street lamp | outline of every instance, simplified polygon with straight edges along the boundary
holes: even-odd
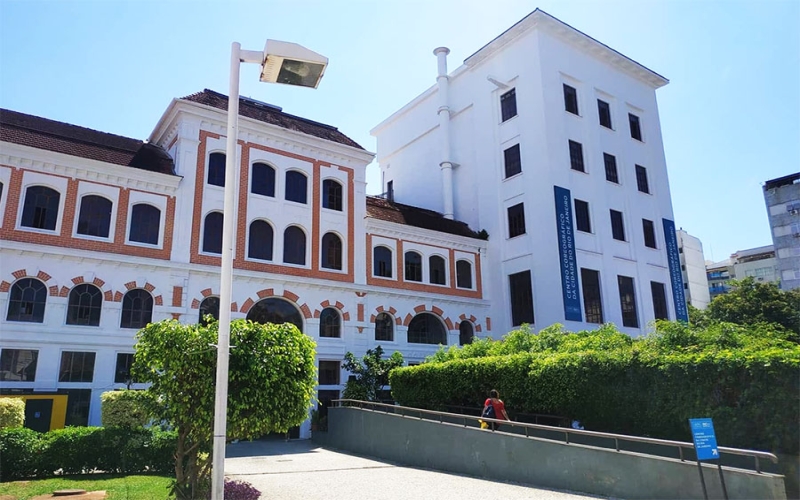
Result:
[[[226,439],[230,322],[231,317],[233,257],[234,253],[235,201],[239,164],[236,158],[236,149],[238,133],[239,98],[239,72],[241,63],[253,63],[262,65],[261,81],[316,88],[323,75],[328,62],[327,58],[295,43],[267,40],[264,51],[241,50],[241,45],[237,42],[232,43],[229,85],[229,97],[226,150],[226,171],[224,197],[223,245],[221,259],[219,331],[215,399],[215,409],[213,437],[212,488],[212,500],[224,500],[224,464]]]

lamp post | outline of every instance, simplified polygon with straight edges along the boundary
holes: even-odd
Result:
[[[224,500],[224,463],[226,438],[230,325],[231,315],[233,258],[235,247],[234,229],[236,217],[235,202],[239,163],[236,154],[239,108],[239,72],[241,63],[253,63],[262,65],[260,81],[316,88],[323,75],[328,62],[327,58],[297,44],[267,39],[264,52],[243,50],[238,42],[232,43],[229,85],[229,101],[227,121],[226,164],[224,199],[223,243],[221,259],[219,331],[218,343],[213,440],[212,484],[212,500]]]

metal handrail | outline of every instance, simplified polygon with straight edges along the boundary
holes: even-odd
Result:
[[[362,409],[371,410],[365,406],[373,407],[372,411],[376,411],[374,407],[381,407],[395,411],[400,410],[418,414],[418,418],[422,420],[425,414],[437,417],[432,419],[443,423],[444,416],[454,419],[463,419],[465,428],[468,421],[483,421],[506,425],[513,427],[520,427],[525,429],[525,437],[530,437],[528,430],[533,429],[564,433],[565,444],[570,444],[570,435],[581,435],[605,438],[614,440],[616,451],[620,451],[619,441],[647,443],[664,446],[673,446],[677,448],[680,461],[685,461],[683,449],[694,449],[694,443],[678,441],[585,430],[533,424],[444,412],[390,404],[349,399],[336,399],[331,402],[339,406],[356,406]],[[753,457],[755,461],[755,471],[762,474],[759,458],[766,458],[777,464],[778,456],[768,452],[725,447],[718,447],[718,452],[727,454]],[[407,416],[401,413],[401,417]]]

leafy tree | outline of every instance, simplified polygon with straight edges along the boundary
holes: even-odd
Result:
[[[394,352],[388,359],[383,359],[383,347],[379,345],[374,349],[368,349],[364,357],[360,361],[349,351],[345,355],[343,367],[355,376],[346,383],[343,395],[344,399],[354,399],[370,401],[377,401],[379,392],[383,386],[388,385],[388,375],[392,369],[403,366],[404,361],[401,352]]]
[[[734,287],[730,292],[717,296],[709,305],[705,312],[707,320],[728,322],[746,325],[760,323],[776,323],[800,336],[800,289],[788,291],[780,290],[775,283],[757,283],[751,276],[740,280],[733,280],[729,283]]]
[[[148,391],[157,402],[155,417],[168,423],[178,434],[175,455],[175,477],[174,492],[179,499],[204,498],[209,486],[214,410],[218,323],[186,325],[173,320],[150,324],[138,332],[133,370],[139,381],[152,383]],[[227,425],[228,439],[253,439],[271,432],[284,432],[306,420],[316,382],[315,343],[291,324],[261,324],[243,320],[231,321]]]

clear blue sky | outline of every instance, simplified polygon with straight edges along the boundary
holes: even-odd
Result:
[[[146,1],[0,0],[0,107],[140,139],[147,137],[171,100],[207,88],[228,94],[230,42],[239,41],[244,49],[261,50],[267,38],[297,42],[330,58],[330,65],[318,91],[258,83],[258,66],[242,65],[241,95],[280,105],[287,112],[333,125],[371,151],[376,149],[368,130],[436,82],[434,47],[449,46],[451,71],[480,47],[538,7],[670,79],[671,83],[657,92],[676,223],[703,241],[707,259],[722,260],[734,251],[772,243],[761,188],[763,181],[800,171],[800,0],[726,1],[578,1],[562,0],[520,1],[489,0],[261,1]],[[368,193],[380,193],[378,169],[373,165],[368,168]]]

